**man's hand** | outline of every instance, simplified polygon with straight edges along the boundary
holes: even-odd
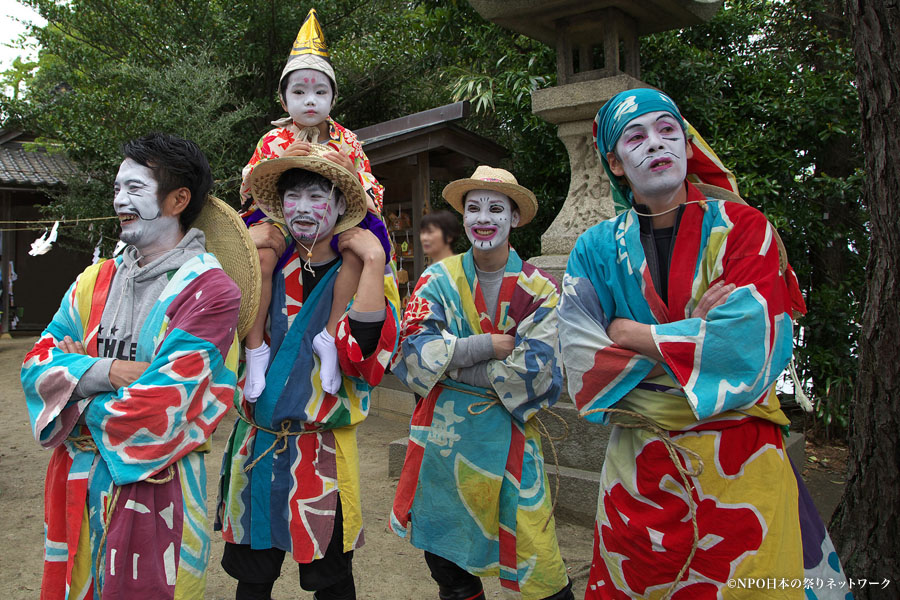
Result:
[[[281,156],[283,157],[298,156],[306,156],[310,154],[311,148],[311,144],[307,141],[295,141],[289,145]]]
[[[249,227],[250,236],[257,249],[262,249],[267,248],[272,249],[278,257],[284,252],[286,245],[284,236],[279,229],[270,223],[262,222]]]
[[[343,167],[352,173],[356,173],[356,169],[349,156],[341,152],[331,151],[324,154],[323,157]]]
[[[58,346],[59,349],[66,353],[70,353],[86,355],[87,354],[81,342],[75,341],[69,336],[65,336],[63,340],[61,340]]]
[[[498,360],[505,360],[512,352],[515,346],[515,337],[507,334],[490,334],[494,352],[494,357]]]
[[[344,232],[339,235],[338,250],[343,253],[348,250],[354,253],[365,263],[378,263],[383,267],[386,259],[384,250],[379,239],[370,231],[357,227],[353,227]]]
[[[725,285],[722,280],[707,289],[691,313],[691,318],[697,318],[706,319],[707,315],[710,311],[726,302],[731,292],[736,289],[735,283]]]
[[[128,386],[138,379],[147,369],[150,363],[139,361],[126,361],[117,359],[112,362],[109,372],[109,380],[111,385],[117,389]]]

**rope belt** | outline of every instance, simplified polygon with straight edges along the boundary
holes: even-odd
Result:
[[[241,413],[238,413],[239,418],[250,426],[261,431],[274,435],[275,439],[268,449],[267,449],[243,469],[244,472],[248,472],[255,467],[260,460],[275,448],[278,443],[282,441],[282,446],[274,451],[275,455],[282,453],[288,448],[288,437],[319,433],[321,429],[312,430],[290,431],[291,420],[287,419],[283,420],[280,425],[281,429],[277,431],[265,428],[251,421]]]
[[[699,542],[699,534],[697,522],[697,506],[694,501],[693,496],[694,487],[690,484],[689,477],[698,477],[703,472],[704,464],[699,454],[673,441],[666,430],[658,426],[655,422],[641,414],[630,410],[610,408],[599,408],[587,411],[581,414],[582,418],[594,413],[604,413],[624,415],[636,419],[638,423],[615,423],[616,426],[628,429],[640,429],[655,435],[664,445],[688,492],[689,505],[693,530],[693,541],[691,550],[686,560],[662,600],[669,600],[681,578],[687,570],[698,548]],[[692,470],[683,467],[677,453],[678,449],[687,454],[697,462],[697,467]]]
[[[91,435],[87,434],[88,435],[72,436],[68,436],[66,440],[73,444],[78,450],[97,453],[98,451],[97,447]]]
[[[566,440],[570,432],[568,425],[563,417],[547,408],[543,408],[538,412],[545,412],[556,418],[564,427],[565,433],[558,437],[551,436],[546,426],[536,414],[533,418],[537,425],[541,436],[548,440],[553,456],[554,465],[556,470],[554,491],[550,512],[541,530],[545,531],[554,515],[558,500],[560,483],[560,472],[558,455],[554,442]],[[483,414],[495,405],[502,405],[496,395],[467,391],[465,392],[488,400],[473,403],[468,406],[468,413],[475,416]],[[446,389],[454,389],[439,383],[438,385]]]

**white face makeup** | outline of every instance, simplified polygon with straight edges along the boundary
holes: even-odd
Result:
[[[330,235],[338,219],[346,210],[345,200],[336,187],[332,195],[330,187],[325,189],[317,185],[312,186],[296,187],[286,190],[283,197],[283,214],[286,222],[293,236],[302,244],[311,244],[318,240],[326,239],[330,240]]]
[[[615,152],[619,161],[619,169],[612,169],[616,175],[625,175],[636,197],[652,197],[670,193],[682,185],[686,176],[688,152],[686,146],[686,137],[677,120],[669,112],[657,111],[637,117],[629,122],[615,146]]]
[[[149,251],[157,247],[169,249],[178,244],[182,234],[178,217],[163,215],[158,194],[158,184],[151,169],[131,159],[125,159],[121,164],[114,183],[114,209],[119,218],[121,227],[120,239],[124,242],[135,246],[142,255],[147,256]]]
[[[518,212],[513,210],[513,203],[507,196],[499,192],[490,190],[471,190],[466,195],[463,210],[465,231],[468,238],[475,249],[486,251],[505,246],[509,237],[510,229],[518,224],[519,218]]]
[[[295,123],[307,127],[317,126],[328,117],[333,100],[332,88],[328,77],[322,72],[310,69],[300,69],[289,74],[285,94],[284,101],[287,111]]]

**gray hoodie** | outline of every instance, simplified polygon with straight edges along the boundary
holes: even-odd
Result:
[[[155,259],[143,267],[138,266],[139,254],[135,247],[129,245],[124,252],[122,264],[117,269],[111,284],[106,305],[103,311],[98,332],[98,354],[100,358],[81,378],[73,393],[73,397],[82,398],[99,393],[116,391],[109,382],[109,370],[114,359],[135,361],[137,341],[146,318],[175,271],[190,259],[205,252],[205,237],[202,231],[191,228],[176,247]]]

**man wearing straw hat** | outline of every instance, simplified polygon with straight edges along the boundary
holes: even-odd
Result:
[[[248,304],[241,315],[241,290],[205,246],[240,248],[233,272],[249,298],[258,297],[258,273],[248,251],[254,248],[236,212],[207,194],[213,182],[206,158],[193,142],[167,135],[153,134],[124,144],[124,158],[115,180],[114,208],[121,224],[121,241],[128,243],[121,257],[88,267],[70,288],[54,318],[26,358],[21,372],[34,437],[44,448],[53,448],[45,484],[45,561],[41,598],[203,598],[209,551],[207,528],[204,454],[209,451],[209,439],[236,394],[239,318],[249,325],[257,307]]]
[[[366,194],[356,174],[329,159],[325,147],[313,145],[307,156],[274,158],[257,164],[250,177],[250,188],[257,205],[273,220],[286,228],[297,244],[286,263],[274,274],[267,326],[272,353],[265,376],[267,385],[257,400],[244,397],[235,404],[239,415],[225,451],[216,524],[226,542],[222,565],[238,581],[237,600],[268,599],[287,551],[299,565],[300,587],[314,592],[316,600],[347,600],[355,598],[351,555],[363,542],[355,427],[367,416],[370,388],[379,383],[397,344],[399,298],[394,277],[385,271],[385,252],[378,238],[370,231],[355,227],[366,213]],[[345,249],[361,258],[363,266],[354,299],[337,325],[336,341],[342,376],[336,394],[324,392],[320,374],[322,364],[311,345],[330,315],[335,284]],[[337,252],[330,244],[338,234]]]
[[[584,232],[569,257],[559,318],[570,395],[587,420],[613,424],[602,473],[595,533],[595,550],[585,598],[822,598],[826,590],[801,589],[803,580],[845,581],[830,539],[785,451],[782,428],[789,424],[775,393],[775,382],[790,361],[792,350],[792,312],[805,310],[796,279],[780,249],[780,239],[763,214],[745,204],[736,193],[735,180],[666,95],[650,88],[619,93],[599,110],[595,124],[597,149],[625,212]],[[797,581],[796,585],[747,590],[748,581]]]
[[[527,224],[537,212],[536,197],[507,171],[479,165],[472,177],[451,182],[443,191],[444,198],[463,215],[465,230],[473,249],[434,264],[423,273],[405,311],[399,352],[392,369],[422,399],[414,410],[408,447],[390,522],[397,535],[409,536],[413,545],[425,551],[425,558],[442,600],[483,600],[482,576],[499,575],[502,586],[526,599],[572,599],[573,595],[559,551],[545,473],[537,412],[557,402],[562,380],[556,319],[558,287],[551,277],[521,259],[508,243],[510,228]]]

